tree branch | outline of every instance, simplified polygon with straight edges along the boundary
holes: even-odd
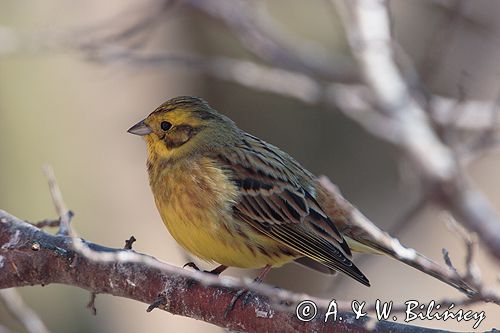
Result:
[[[255,284],[249,280],[239,280],[227,277],[219,278],[206,273],[189,271],[160,262],[152,257],[137,253],[131,250],[109,248],[83,240],[63,235],[52,235],[5,212],[0,210],[0,262],[2,266],[0,273],[0,289],[30,285],[46,285],[52,283],[67,284],[85,289],[93,293],[108,294],[127,298],[150,304],[157,300],[160,294],[164,295],[166,302],[159,307],[171,313],[205,321],[232,330],[255,332],[260,331],[317,331],[356,332],[382,332],[393,330],[400,332],[445,332],[430,329],[384,321],[374,323],[372,319],[365,317],[356,321],[352,313],[338,312],[343,320],[324,322],[324,314],[328,306],[328,301],[277,289],[263,284]],[[294,306],[304,299],[316,301],[320,312],[313,321],[307,322],[298,321],[293,312]],[[252,301],[245,306],[237,305],[226,319],[223,314],[234,293],[243,287],[254,292]]]
[[[500,260],[500,220],[488,201],[475,189],[461,172],[460,167],[451,149],[442,142],[432,128],[427,113],[413,97],[394,61],[389,20],[384,0],[358,0],[339,7],[344,13],[344,22],[347,28],[350,44],[364,74],[367,83],[376,98],[375,105],[382,121],[376,126],[385,128],[384,134],[380,136],[396,145],[413,161],[423,180],[434,187],[441,202],[457,219],[471,230],[477,232],[491,254]],[[373,126],[372,122],[366,126]]]

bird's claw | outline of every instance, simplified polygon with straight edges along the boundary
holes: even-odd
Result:
[[[193,262],[189,262],[185,264],[184,264],[182,268],[189,267],[190,267],[196,270],[196,271],[200,271],[199,267]]]
[[[242,300],[242,302],[243,306],[244,306],[248,305],[251,300],[253,296],[252,292],[246,289],[242,289],[237,291],[226,308],[224,312],[224,317],[225,319],[234,308],[239,298],[245,294]]]
[[[224,312],[224,318],[228,318],[227,317],[232,310],[233,310],[235,305],[237,301],[241,296],[241,295],[247,291],[246,289],[240,289],[242,290],[238,290],[229,303]]]

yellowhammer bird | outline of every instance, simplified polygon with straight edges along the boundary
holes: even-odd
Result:
[[[230,119],[214,110],[202,99],[187,96],[173,98],[160,106],[146,118],[129,129],[130,133],[144,136],[147,143],[148,158],[147,165],[151,187],[159,213],[171,234],[181,246],[201,259],[219,263],[219,267],[211,272],[218,274],[229,266],[244,268],[263,268],[259,281],[272,268],[294,260],[302,264],[324,272],[340,271],[369,287],[369,281],[351,261],[351,251],[345,239],[336,227],[336,223],[345,224],[345,221],[336,221],[336,216],[329,216],[324,206],[327,199],[326,190],[321,187],[314,176],[291,157],[279,149],[241,130]],[[335,206],[328,209],[335,215]]]

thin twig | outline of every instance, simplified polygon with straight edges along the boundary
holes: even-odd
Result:
[[[86,307],[91,311],[92,315],[97,315],[97,310],[95,304],[97,293],[93,292],[91,292],[89,302],[88,302]]]
[[[446,248],[442,248],[442,252],[443,258],[444,260],[446,265],[452,270],[458,274],[458,272],[452,262],[450,257],[449,252]]]
[[[58,219],[47,219],[40,221],[32,224],[38,228],[55,227],[59,227],[60,225],[60,220]]]
[[[465,249],[466,249],[465,264],[466,271],[463,275],[463,279],[472,285],[476,286],[477,290],[483,288],[483,287],[479,271],[474,262],[475,250],[477,246],[476,235],[472,234],[465,230],[463,226],[459,225],[456,221],[452,216],[448,216],[448,219],[446,220],[446,224],[449,229],[463,241]],[[456,269],[448,258],[450,266]]]
[[[59,187],[57,183],[53,169],[50,165],[46,165],[42,168],[47,179],[51,195],[56,211],[59,216],[60,222],[58,234],[63,235],[68,235],[73,237],[77,236],[73,232],[70,223],[73,213],[67,209],[66,204],[65,204]]]
[[[132,236],[127,240],[125,242],[124,249],[127,250],[131,250],[133,246],[134,245],[132,244],[138,240],[133,236]]]

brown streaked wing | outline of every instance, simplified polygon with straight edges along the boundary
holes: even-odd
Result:
[[[277,148],[249,135],[245,135],[240,145],[234,149],[227,149],[215,157],[223,167],[229,170],[235,184],[239,187],[240,193],[239,200],[232,210],[237,218],[250,224],[270,237],[288,246],[299,253],[316,261],[330,268],[342,271],[365,285],[369,285],[368,280],[349,259],[351,252],[344,238],[307,189],[313,184],[312,176],[303,170],[297,162]]]

